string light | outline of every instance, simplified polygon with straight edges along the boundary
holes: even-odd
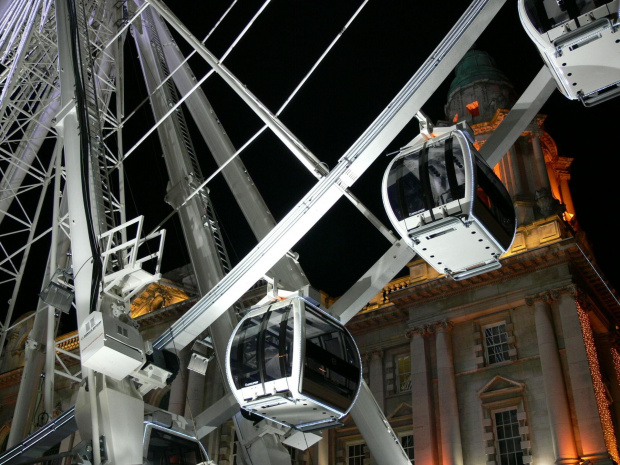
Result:
[[[616,376],[618,380],[619,384],[620,382],[620,353],[617,349],[616,347],[612,347],[611,350],[612,358],[615,370]]]
[[[583,337],[594,389],[595,396],[603,430],[604,438],[608,453],[616,463],[620,463],[620,457],[618,453],[618,449],[613,427],[611,415],[609,408],[609,402],[606,395],[606,390],[602,378],[592,330],[588,316],[579,303],[576,300],[576,306],[581,326]],[[617,359],[620,363],[620,355],[618,358],[614,357],[614,363],[618,374],[618,370]]]

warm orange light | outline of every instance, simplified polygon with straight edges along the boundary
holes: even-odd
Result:
[[[453,122],[456,123],[458,122],[459,115],[460,114],[456,113],[453,119]]]
[[[620,457],[618,453],[618,449],[609,407],[609,402],[607,398],[605,386],[603,382],[592,330],[588,317],[586,313],[577,301],[576,306],[581,326],[587,356],[600,418],[603,429],[604,438],[608,453],[616,463],[620,463]]]
[[[466,105],[466,107],[467,111],[473,116],[479,116],[480,112],[478,100],[473,102]]]
[[[147,314],[155,310],[175,304],[185,300],[189,298],[186,292],[178,288],[160,283],[151,283],[142,293],[135,298],[131,304],[131,317],[134,318]]]
[[[620,382],[620,353],[616,347],[611,347],[611,351],[614,367],[619,384]]]

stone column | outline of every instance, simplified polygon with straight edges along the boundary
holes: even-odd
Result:
[[[520,173],[519,174],[518,162],[516,153],[514,145],[508,150],[508,157],[503,157],[509,161],[510,172],[510,176],[508,185],[509,187],[509,191],[512,197],[516,196],[523,193],[523,191]]]
[[[417,327],[407,332],[406,337],[411,340],[410,345],[411,375],[412,412],[413,430],[415,449],[415,459],[418,464],[433,464],[437,463],[435,428],[432,415],[431,384],[427,354],[425,346],[425,336],[429,335],[428,327]]]
[[[369,387],[377,403],[383,412],[384,410],[385,391],[384,384],[383,351],[379,351],[370,352],[369,357],[370,358],[369,365]]]
[[[446,320],[436,326],[437,378],[439,397],[439,405],[442,459],[443,465],[463,465],[463,457],[455,378],[451,334],[452,324]]]
[[[560,190],[562,202],[566,207],[566,212],[572,217],[575,213],[575,209],[570,190],[569,185],[570,178],[570,174],[566,172],[560,172]]]
[[[566,354],[571,388],[581,445],[581,457],[583,461],[589,460],[591,464],[602,464],[609,465],[613,463],[608,454],[596,398],[582,330],[574,295],[574,288],[572,292],[554,293],[554,297],[558,298],[557,303],[562,325],[566,350]]]
[[[555,464],[575,464],[579,463],[574,437],[566,389],[551,315],[548,295],[536,297],[536,300],[528,299],[528,305],[534,305],[534,313],[537,339],[544,387],[555,460]]]
[[[538,135],[534,135],[532,138],[532,144],[534,156],[535,169],[534,171],[536,182],[536,190],[540,190],[544,189],[548,192],[551,192],[551,189],[544,156],[540,140]]]
[[[328,429],[322,432],[323,437],[316,446],[317,456],[317,465],[330,465],[329,447],[330,435],[330,430]]]

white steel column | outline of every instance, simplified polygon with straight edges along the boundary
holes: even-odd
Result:
[[[413,432],[415,448],[415,459],[418,464],[435,464],[437,460],[435,430],[432,413],[430,377],[426,351],[426,337],[430,334],[427,327],[417,327],[410,330],[405,334],[411,339],[410,346],[411,374],[412,385],[411,390],[412,402]]]
[[[439,398],[439,404],[442,459],[443,465],[463,465],[463,456],[455,378],[451,336],[452,322],[444,321],[435,327],[437,359],[437,371]]]
[[[227,165],[222,174],[255,236],[260,240],[275,226],[276,222],[244,165],[239,157],[233,158],[236,151],[224,128],[218,119],[206,96],[201,88],[193,90],[197,79],[182,55],[167,26],[159,15],[155,14],[153,20],[162,40],[164,54],[171,70],[175,70],[172,78],[183,96],[190,94],[186,101],[188,109],[197,124],[198,129],[218,166]],[[298,290],[309,284],[298,263],[286,254],[270,271],[286,290]]]
[[[168,409],[170,412],[181,415],[184,415],[186,406],[187,388],[188,372],[187,366],[188,360],[188,351],[191,350],[187,347],[177,353],[180,365],[178,374],[177,375],[171,384],[170,389],[170,393]]]
[[[568,464],[575,464],[579,463],[573,432],[566,390],[550,311],[549,296],[543,295],[536,298],[533,303],[536,331],[548,414],[555,459],[555,463]]]
[[[187,370],[187,396],[184,415],[187,419],[192,419],[197,415],[202,412],[204,403],[205,380],[205,376],[191,370]]]

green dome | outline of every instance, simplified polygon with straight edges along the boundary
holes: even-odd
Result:
[[[450,86],[448,94],[448,98],[457,88],[466,86],[480,80],[487,80],[502,81],[511,86],[510,82],[506,76],[497,68],[495,62],[488,53],[481,50],[472,49],[467,52],[463,58],[455,68],[455,77]]]

